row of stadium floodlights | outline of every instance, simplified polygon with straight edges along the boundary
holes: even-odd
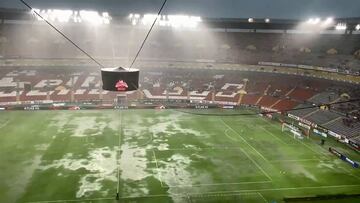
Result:
[[[51,9],[38,9],[34,8],[31,12],[38,21],[43,20],[34,13],[36,12],[43,16],[46,20],[55,22],[66,23],[70,22],[77,23],[87,23],[95,25],[110,24],[112,19],[111,15],[107,12],[101,12],[90,10],[73,10]],[[200,16],[182,15],[163,15],[157,16],[157,14],[148,14],[140,15],[142,14],[130,13],[127,18],[133,26],[140,25],[151,25],[155,18],[158,17],[157,25],[162,26],[175,27],[196,28],[202,22],[202,18]],[[335,22],[334,18],[330,17],[325,19],[317,18],[311,18],[306,21],[302,23],[302,27],[310,28],[315,27],[328,28],[333,27],[337,30],[347,30],[347,25],[343,22]],[[262,22],[269,23],[272,21],[268,18],[262,19],[247,18],[249,23]],[[360,30],[360,24],[355,25],[355,30]]]

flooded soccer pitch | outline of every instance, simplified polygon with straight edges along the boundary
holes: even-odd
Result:
[[[338,143],[328,140],[324,146],[320,146],[312,139],[295,139],[288,132],[282,132],[279,123],[257,116],[207,116],[190,114],[173,110],[149,110],[90,110],[68,111],[11,111],[1,112],[0,117],[1,124],[0,147],[1,160],[0,165],[0,202],[244,202],[248,203],[263,202],[282,202],[284,197],[307,196],[334,194],[352,194],[360,192],[360,172],[327,151],[329,146],[339,149],[355,160],[360,161],[360,155]],[[230,113],[236,110],[212,110],[212,112]],[[118,193],[119,200],[115,200]]]

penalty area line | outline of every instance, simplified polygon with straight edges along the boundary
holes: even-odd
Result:
[[[289,144],[285,142],[280,138],[265,128],[261,126],[259,127],[262,129],[273,137],[277,140],[279,141],[285,145],[289,145]]]
[[[305,143],[297,139],[294,139],[298,142],[307,148],[311,151],[321,156],[329,156],[329,155],[321,151],[322,152],[319,152],[314,149]],[[265,119],[267,118],[262,118],[262,120],[268,123],[273,128],[278,129],[278,126],[273,124],[267,120]],[[287,133],[283,133],[285,134],[291,137],[291,135]]]
[[[263,159],[267,162],[269,161],[259,152],[251,145],[236,131],[230,126],[222,119],[220,117],[220,119],[224,125],[230,129],[238,135],[244,142],[246,144],[251,148]]]
[[[108,198],[101,198],[85,199],[70,199],[64,200],[66,199],[62,200],[49,200],[39,201],[35,201],[25,202],[28,203],[54,203],[71,202],[85,202],[83,201],[88,202],[94,201],[109,200],[114,200],[114,198],[106,197]]]
[[[246,151],[240,148],[241,151],[250,159],[261,172],[271,181],[272,181],[272,178],[264,171],[265,170],[261,168],[263,167],[261,167],[257,164],[258,163],[254,161],[256,160],[254,160],[248,155]]]
[[[265,203],[269,203],[268,202],[265,198],[260,192],[255,192],[261,197],[262,201],[263,199]]]
[[[255,193],[257,192],[261,194],[260,192],[263,191],[263,192],[270,191],[294,190],[311,189],[320,189],[337,188],[356,187],[360,187],[360,185],[337,185],[333,186],[323,186],[305,187],[283,188],[275,188],[247,190],[227,191],[216,191],[204,193],[190,193],[178,194],[174,193],[166,194],[153,195],[133,196],[124,196],[120,199],[140,198],[164,197],[174,196],[185,197],[191,195],[203,195],[220,194],[220,193],[224,194],[235,193],[244,194]],[[95,201],[108,200],[112,200],[115,198],[96,198],[92,199],[83,199],[61,200],[57,200],[41,201],[37,201],[25,202],[28,203],[52,203],[73,202]]]
[[[0,124],[0,129],[6,126],[10,121],[10,120],[11,119],[7,120],[1,125]]]
[[[229,135],[228,134],[227,132],[231,129],[229,128],[225,130],[224,133],[227,137],[233,141],[237,142],[238,140],[234,138]]]
[[[153,156],[155,160],[156,170],[158,171],[158,175],[161,187],[164,187],[162,180],[161,171],[159,167],[158,166],[158,161],[155,154],[154,150],[152,150]]]
[[[319,161],[319,162],[323,160],[319,159],[289,159],[285,160],[287,159],[281,160],[282,159],[278,160],[269,160],[270,163],[285,162],[308,162],[315,161]]]
[[[213,186],[230,185],[235,185],[252,184],[257,184],[272,183],[272,181],[268,181],[270,180],[266,181],[262,181],[246,182],[230,183],[213,183],[205,184],[207,183],[201,184],[194,184],[184,185],[186,184],[180,185],[168,185],[168,187],[173,188],[190,187],[196,187],[209,186]]]
[[[216,191],[210,192],[207,194],[222,193],[239,193],[254,192],[258,192],[275,191],[298,190],[317,189],[322,189],[337,188],[341,188],[356,187],[360,187],[360,185],[335,185],[333,186],[316,186],[310,187],[312,186],[306,187],[298,187],[280,188],[274,188],[256,189],[244,190],[226,191]],[[202,194],[204,193],[189,193],[189,195],[193,195]]]

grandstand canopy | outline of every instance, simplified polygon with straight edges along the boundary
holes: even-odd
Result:
[[[202,23],[208,27],[214,28],[237,29],[250,29],[257,30],[261,29],[286,30],[290,30],[295,28],[300,24],[306,21],[303,20],[283,19],[258,18],[222,18],[206,17],[202,17]],[[13,21],[21,21],[34,20],[34,16],[30,13],[28,9],[24,8],[0,8],[0,22]],[[339,22],[347,24],[347,30],[355,30],[355,27],[360,24],[360,17],[354,17],[352,18],[335,18],[333,22]],[[110,14],[113,21],[127,24],[131,24],[130,23],[127,18],[129,14],[123,15],[115,12]],[[335,29],[335,26],[331,27],[328,29]],[[249,23],[249,19],[253,20]]]
[[[204,17],[217,18],[252,18],[297,19],[306,19],[312,17],[320,17],[325,18],[331,16],[336,18],[359,17],[360,1],[356,0],[303,0],[299,1],[279,0],[224,0],[220,1],[216,0],[170,0],[164,11],[165,14],[179,14],[196,15]],[[108,0],[104,1],[100,0],[93,0],[89,1],[83,0],[63,0],[59,1],[51,0],[29,0],[29,3],[36,7],[44,9],[50,8],[69,9],[86,9],[105,10],[109,12],[115,12],[119,14],[128,14],[129,12],[140,13],[150,13],[156,10],[158,4],[161,4],[161,0]],[[20,1],[8,0],[2,0],[0,3],[0,8],[24,8]]]

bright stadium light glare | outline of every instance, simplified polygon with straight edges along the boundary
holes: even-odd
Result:
[[[30,13],[38,20],[40,20],[38,21],[42,20],[36,13],[40,14],[41,12],[41,10],[36,8],[32,8],[34,9],[31,9]]]
[[[171,25],[173,27],[184,27],[193,28],[197,27],[199,22],[201,22],[201,18],[197,16],[178,15],[168,15],[167,18],[168,16],[169,25]]]
[[[249,18],[248,21],[249,22],[251,23],[255,21],[254,20],[253,18]]]
[[[81,19],[86,22],[96,25],[101,24],[102,22],[102,18],[99,14],[98,12],[94,11],[84,10],[80,10],[79,14],[80,14]]]
[[[338,23],[335,27],[336,30],[346,30],[347,29],[347,25],[344,23]]]
[[[325,28],[332,26],[334,23],[334,21],[332,17],[329,17],[321,23],[321,25],[324,29]]]
[[[358,32],[360,29],[360,24],[357,24],[355,28]]]
[[[137,17],[136,14],[134,15],[130,15],[129,14],[129,19],[132,25],[138,25],[136,24],[140,23],[143,25],[147,26],[152,24],[157,17],[158,19],[156,23],[157,23],[157,25],[177,28],[181,27],[188,28],[196,28],[201,21],[202,23],[202,21],[201,17],[197,16],[179,15],[162,15],[158,16],[157,14],[144,14],[141,19],[141,16]]]
[[[319,23],[321,20],[320,18],[311,18],[306,22],[309,24],[315,25]]]
[[[145,14],[142,19],[141,21],[143,25],[148,25],[152,24],[157,17],[157,15],[155,14]]]
[[[53,21],[57,21],[66,23],[67,21],[68,23],[71,17],[72,17],[74,12],[71,10],[60,10],[56,9],[54,10],[49,14],[53,17],[51,17]]]
[[[134,27],[137,23],[137,22],[134,18],[131,22],[133,26],[134,24]]]
[[[328,17],[324,22],[326,24],[330,24],[334,22],[332,21],[334,21],[332,17]]]
[[[265,23],[269,23],[270,21],[269,17],[268,19],[267,17],[265,20]]]
[[[108,12],[103,12],[102,15],[103,23],[106,24],[110,24],[110,16]]]
[[[160,15],[159,24],[161,26],[168,26],[169,24],[169,22],[166,15],[162,15],[161,17]]]
[[[100,15],[97,11],[84,10],[78,11],[71,10],[51,9],[47,9],[41,10],[35,8],[31,10],[31,13],[35,16],[37,20],[41,21],[43,19],[36,15],[35,12],[39,13],[45,20],[56,22],[66,23],[70,22],[79,23],[85,22],[97,25],[100,24],[110,24],[111,17],[108,12],[104,12]]]
[[[31,12],[30,10],[31,14],[36,15],[36,13],[40,13],[40,9],[34,8],[32,10],[31,8]]]

